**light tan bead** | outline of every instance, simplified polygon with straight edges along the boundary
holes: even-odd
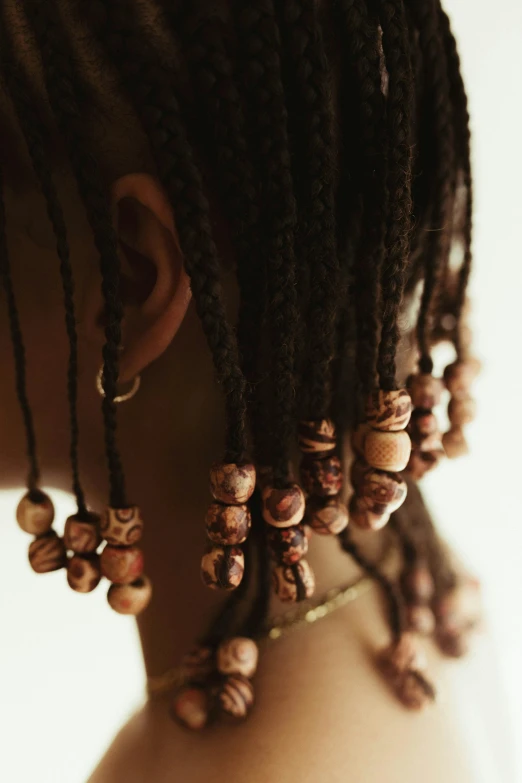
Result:
[[[184,655],[180,668],[181,673],[185,680],[193,682],[201,682],[206,680],[211,673],[215,671],[215,665],[214,652],[212,648],[203,646],[197,646]]]
[[[408,380],[408,387],[414,407],[429,410],[435,407],[440,403],[443,387],[442,381],[434,377],[430,374],[421,373],[421,374],[412,375]]]
[[[274,591],[281,602],[295,602],[299,600],[306,600],[312,596],[315,588],[315,578],[312,570],[307,561],[303,559],[293,566],[287,566],[283,565],[277,566],[273,569],[273,579]]]
[[[217,652],[217,669],[222,675],[238,674],[251,679],[257,668],[259,654],[257,645],[252,639],[245,637],[236,637],[231,639],[225,640],[219,645]]]
[[[449,459],[454,459],[469,454],[469,448],[462,429],[458,427],[452,427],[449,431],[443,434],[442,439],[442,444],[446,454]]]
[[[333,423],[330,419],[322,419],[314,421],[300,421],[298,427],[298,440],[301,451],[305,454],[309,454],[318,457],[325,456],[336,448],[336,440],[335,427]]]
[[[186,728],[197,731],[203,729],[206,725],[208,721],[210,710],[210,703],[209,696],[206,690],[202,688],[186,687],[180,690],[174,697],[171,709],[171,713],[173,718]]]
[[[256,473],[254,465],[250,464],[240,465],[233,463],[217,463],[212,466],[210,473],[210,487],[212,494],[216,500],[226,504],[236,504],[240,505],[246,503],[254,492],[256,481]]]
[[[212,589],[232,590],[238,587],[242,580],[245,566],[243,551],[238,547],[221,547],[215,546],[203,555],[201,563],[201,575],[204,583]]]
[[[89,514],[89,518],[81,518],[76,515],[69,517],[66,521],[64,531],[64,543],[67,550],[70,550],[77,554],[86,554],[95,552],[101,542],[99,527],[100,518],[95,514]]]
[[[97,555],[82,555],[76,554],[69,559],[67,566],[67,580],[70,587],[77,592],[84,593],[92,592],[96,588],[100,581],[101,577],[99,558]]]
[[[143,522],[140,510],[138,506],[131,506],[127,508],[119,509],[108,507],[101,521],[100,528],[101,535],[109,544],[117,546],[130,546],[136,543],[141,539],[143,530]]]
[[[32,535],[38,536],[43,534],[51,529],[54,519],[55,512],[53,504],[48,495],[38,490],[26,493],[17,506],[16,517],[18,524],[23,531]]]
[[[305,499],[302,489],[296,484],[291,484],[289,487],[282,489],[271,487],[265,487],[262,493],[262,516],[267,523],[278,528],[283,528],[292,526],[298,524],[302,521],[305,511]]]
[[[222,712],[236,719],[242,719],[246,718],[254,702],[254,691],[251,681],[240,675],[229,675],[224,679],[218,692],[217,699]]]
[[[143,554],[140,548],[135,546],[123,547],[118,547],[107,544],[103,550],[100,557],[100,566],[102,575],[115,584],[131,584],[141,576],[143,572],[144,563]]]
[[[480,370],[480,363],[476,358],[450,364],[444,371],[444,378],[447,387],[453,397],[458,398],[468,396],[470,388],[477,375]]]
[[[152,585],[150,579],[143,574],[139,579],[130,584],[123,585],[115,584],[111,585],[108,591],[107,598],[109,604],[113,610],[120,614],[127,615],[139,615],[148,605],[152,596]]]
[[[340,459],[336,456],[330,456],[325,458],[312,460],[308,459],[303,460],[300,471],[303,487],[308,494],[324,497],[338,494],[341,489],[343,477],[341,463]]]
[[[348,510],[345,504],[337,497],[330,498],[313,498],[308,501],[305,518],[305,522],[317,533],[323,535],[336,535],[343,531],[347,526],[349,521]]]
[[[367,423],[377,430],[384,431],[399,431],[406,428],[410,420],[412,409],[412,402],[409,394],[405,389],[390,391],[386,391],[378,389],[372,392],[367,403],[366,408]]]
[[[210,505],[206,517],[206,529],[209,539],[215,544],[223,546],[229,546],[241,544],[246,540],[251,526],[251,514],[247,505],[227,505],[216,502]]]
[[[57,536],[54,530],[50,530],[45,533],[35,538],[30,544],[28,554],[31,567],[37,573],[46,573],[61,569],[66,566],[67,559],[65,547],[61,538]]]
[[[419,605],[413,605],[408,607],[407,612],[408,628],[413,632],[425,636],[429,636],[434,633],[436,624],[434,613],[429,606]]]
[[[351,443],[354,451],[359,457],[364,457],[365,449],[365,444],[366,438],[368,434],[372,428],[368,424],[364,423],[365,424],[360,424],[352,434]]]
[[[308,550],[308,540],[307,533],[310,529],[300,524],[286,528],[276,528],[271,525],[267,531],[267,540],[274,558],[277,562],[289,565],[297,562],[305,556]]]
[[[399,474],[370,468],[366,470],[357,488],[358,504],[358,509],[365,509],[378,515],[383,514],[390,514],[397,510],[405,501],[407,493],[407,484]]]
[[[394,432],[381,432],[373,429],[367,436],[365,442],[365,458],[369,465],[375,468],[392,472],[400,472],[407,466],[410,455],[411,449],[411,441],[408,433],[404,431]]]
[[[358,496],[354,496],[350,503],[349,519],[351,524],[362,530],[370,530],[377,531],[383,528],[389,522],[390,514],[386,513],[381,514],[373,512],[367,509],[363,502],[361,505],[361,500]]]
[[[448,407],[448,416],[451,423],[454,427],[458,428],[470,423],[475,419],[476,413],[476,404],[475,399],[468,395],[459,398],[451,397]]]

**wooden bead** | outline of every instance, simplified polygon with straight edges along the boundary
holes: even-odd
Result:
[[[300,421],[298,427],[298,440],[301,451],[305,454],[309,454],[318,457],[325,456],[335,449],[336,443],[335,424],[329,419],[322,419],[314,421]]]
[[[416,604],[426,604],[430,603],[434,595],[435,588],[433,577],[428,567],[424,565],[419,565],[405,570],[401,577],[401,584],[403,592],[409,601]]]
[[[434,633],[436,624],[434,613],[429,606],[417,605],[412,605],[407,608],[407,612],[408,628],[413,632],[425,636],[429,636]]]
[[[100,530],[102,537],[110,544],[116,546],[130,546],[136,543],[141,539],[143,530],[143,522],[140,510],[138,506],[132,506],[124,509],[119,509],[108,507],[101,521]]]
[[[302,521],[305,511],[305,500],[304,495],[300,487],[296,484],[291,484],[289,487],[282,489],[271,487],[265,487],[262,493],[262,516],[267,523],[278,528],[283,528],[292,526],[298,524]]]
[[[407,471],[415,481],[419,481],[427,473],[436,468],[444,456],[444,452],[438,450],[431,452],[422,451],[418,449],[414,449],[411,454],[409,462],[408,461]]]
[[[220,547],[216,546],[211,548],[208,552],[204,554],[201,563],[201,575],[204,583],[212,589],[217,589],[230,590],[234,589],[240,584],[243,577],[244,569],[244,554],[240,547]]]
[[[451,395],[456,398],[468,396],[470,388],[477,375],[480,370],[480,363],[476,358],[452,363],[444,370],[444,378],[447,387]]]
[[[416,671],[408,671],[395,682],[395,687],[396,693],[403,705],[409,709],[420,710],[426,707],[435,701],[435,690],[425,676]]]
[[[378,389],[372,392],[367,403],[366,410],[367,423],[377,430],[384,431],[399,431],[406,428],[410,420],[412,409],[412,402],[409,394],[405,389],[390,391],[386,391]]]
[[[242,719],[246,718],[254,702],[254,690],[251,682],[245,677],[236,674],[225,677],[217,694],[217,699],[222,712],[236,719]]]
[[[206,517],[206,529],[209,539],[215,544],[223,546],[229,546],[241,544],[246,540],[251,526],[251,514],[247,505],[226,505],[216,502],[210,505]]]
[[[267,530],[267,540],[274,557],[278,562],[287,565],[291,565],[302,559],[306,554],[308,550],[308,540],[305,528],[302,524],[280,529],[271,527]]]
[[[389,522],[390,514],[386,513],[381,514],[370,511],[366,508],[364,502],[361,506],[361,500],[358,496],[354,496],[351,501],[350,505],[349,518],[350,523],[362,530],[370,530],[377,531],[383,528]]]
[[[465,438],[463,431],[460,427],[452,427],[449,431],[443,434],[442,439],[442,444],[447,457],[450,459],[454,459],[469,454],[469,447]]]
[[[458,428],[470,423],[475,419],[476,413],[476,402],[470,395],[459,398],[451,397],[448,407],[448,416],[451,423],[454,427]]]
[[[315,587],[315,578],[312,570],[307,561],[303,559],[293,566],[287,566],[283,565],[277,566],[273,569],[273,579],[274,591],[281,602],[294,602],[310,598],[313,594]]]
[[[53,503],[47,494],[38,490],[26,493],[17,506],[16,517],[18,524],[23,531],[32,535],[38,536],[43,534],[50,530],[53,523],[55,514]]]
[[[398,641],[391,644],[381,655],[381,665],[383,671],[401,702],[407,707],[413,709],[419,709],[434,701],[435,693],[433,686],[425,677],[426,661],[424,654],[419,649],[411,633],[404,633]]]
[[[469,634],[464,632],[454,632],[448,631],[443,628],[437,629],[435,638],[438,645],[442,652],[446,655],[453,658],[460,658],[465,656],[469,650]]]
[[[100,581],[101,577],[99,558],[96,554],[92,555],[84,555],[76,554],[69,559],[67,566],[67,580],[70,587],[77,592],[84,593],[92,592],[96,588]]]
[[[365,441],[365,458],[369,465],[375,468],[387,471],[396,472],[402,471],[408,463],[411,450],[411,441],[408,433],[404,431],[394,432],[382,432],[375,430],[371,430],[368,434]]]
[[[441,599],[435,608],[438,622],[447,632],[458,633],[469,630],[480,624],[482,617],[482,603],[480,591],[472,584],[468,582],[458,585]]]
[[[429,410],[435,407],[440,403],[443,386],[441,381],[430,374],[422,373],[410,376],[408,380],[408,387],[414,407]]]
[[[420,446],[430,437],[439,432],[439,428],[437,419],[435,415],[432,411],[426,411],[423,409],[416,409],[413,413],[408,430],[412,441],[415,445]]]
[[[102,575],[115,584],[131,584],[141,576],[143,572],[144,562],[142,550],[136,546],[119,547],[107,544],[103,550],[100,557],[100,566]]]
[[[254,492],[256,481],[256,472],[253,464],[238,465],[234,463],[219,463],[212,466],[210,473],[210,486],[211,492],[215,499],[226,504],[236,504],[240,505],[246,503]]]
[[[368,434],[372,428],[368,424],[364,423],[359,425],[356,430],[352,434],[351,442],[354,453],[360,457],[364,457],[365,449],[365,444],[366,438]]]
[[[426,657],[417,644],[411,633],[403,633],[400,639],[389,646],[382,654],[381,663],[386,673],[393,676],[401,675],[409,670],[422,672],[427,668],[427,662]]]
[[[405,501],[407,493],[407,483],[397,474],[371,468],[366,470],[357,488],[358,508],[367,510],[377,514],[390,514],[397,510]]]
[[[89,514],[88,518],[81,518],[77,515],[71,516],[66,520],[64,531],[64,543],[67,550],[70,550],[77,554],[86,554],[95,552],[102,540],[99,530],[99,526],[100,518],[95,514]]]
[[[67,560],[65,547],[62,539],[58,536],[54,530],[50,530],[35,538],[30,544],[28,554],[31,567],[37,573],[46,573],[54,571],[66,566]]]
[[[210,701],[208,693],[204,688],[186,687],[177,692],[174,698],[171,709],[171,714],[173,718],[186,728],[193,730],[200,730],[204,728],[208,722],[210,711]]]
[[[335,495],[341,490],[343,478],[341,463],[340,459],[336,456],[331,456],[318,460],[306,460],[301,463],[301,477],[303,486],[308,494],[323,497]]]
[[[255,673],[257,666],[259,654],[257,645],[252,639],[245,637],[236,637],[223,641],[219,646],[217,652],[217,669],[223,675],[234,675],[238,674],[250,679]]]
[[[305,518],[306,523],[317,533],[323,535],[336,535],[346,528],[349,520],[347,507],[340,499],[336,497],[330,498],[313,498],[308,501]]]
[[[203,646],[196,646],[183,657],[180,668],[181,674],[185,680],[192,682],[202,682],[206,680],[211,673],[215,671],[215,665],[214,652],[212,648]]]
[[[108,590],[107,599],[109,604],[113,610],[120,614],[129,615],[139,615],[148,605],[152,596],[152,585],[150,579],[143,575],[131,584],[119,585],[121,584],[112,584]]]

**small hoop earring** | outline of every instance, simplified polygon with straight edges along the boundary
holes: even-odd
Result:
[[[137,393],[141,384],[141,375],[136,375],[133,379],[131,388],[126,392],[113,398],[113,402],[116,404],[121,404],[133,398]],[[105,397],[105,391],[103,387],[103,364],[99,370],[96,377],[96,388],[101,397]]]

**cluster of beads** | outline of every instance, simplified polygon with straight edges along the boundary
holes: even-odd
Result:
[[[430,373],[418,373],[408,378],[408,387],[414,407],[409,427],[413,447],[407,470],[415,480],[419,480],[428,472],[438,465],[444,455],[442,439],[436,416],[433,410],[440,402],[443,386],[441,380],[436,378]]]
[[[435,699],[435,690],[425,676],[426,662],[424,655],[420,651],[411,635],[405,633],[382,653],[380,662],[383,671],[395,693],[402,703],[410,709],[420,710]]]
[[[352,470],[352,483],[355,491],[350,504],[350,521],[360,528],[367,530],[378,530],[385,526],[389,520],[390,515],[400,507],[406,498],[407,487],[405,482],[399,474],[406,466],[410,458],[411,446],[410,438],[406,430],[411,417],[412,403],[409,395],[404,389],[391,391],[376,390],[372,393],[367,404],[366,411],[367,421],[354,434],[353,444],[358,457],[355,461]]]
[[[183,683],[174,696],[171,711],[173,718],[187,728],[194,730],[201,730],[215,717],[222,715],[229,716],[237,720],[246,719],[254,703],[254,690],[251,680],[255,673],[258,661],[258,648],[254,641],[245,637],[235,637],[222,641],[216,651],[209,647],[198,647],[186,656],[181,666],[181,678]]]
[[[480,361],[471,357],[464,360],[455,362],[446,367],[444,374],[444,378],[447,388],[450,393],[450,400],[448,406],[448,416],[451,427],[442,437],[442,441],[446,454],[450,459],[468,454],[468,447],[463,430],[465,426],[474,420],[476,412],[476,402],[469,392],[472,384],[480,370]]]
[[[428,566],[420,560],[405,567],[401,576],[402,592],[405,598],[406,604],[408,628],[412,631],[427,636],[431,635],[435,629],[435,617],[431,607],[434,595],[434,581]]]
[[[32,568],[36,573],[45,573],[58,570],[66,566],[67,562],[66,548],[62,539],[57,534],[52,527],[55,515],[53,503],[47,494],[39,490],[31,490],[24,495],[17,508],[16,517],[18,524],[23,531],[35,537],[29,547],[29,561]]]
[[[241,546],[248,536],[251,526],[251,514],[247,504],[254,491],[256,482],[256,473],[253,464],[239,465],[232,463],[213,465],[210,472],[210,488],[215,501],[210,504],[206,517],[206,531],[210,544],[201,561],[201,572],[204,583],[212,589],[231,590],[237,588],[243,578],[244,568],[244,556]]]

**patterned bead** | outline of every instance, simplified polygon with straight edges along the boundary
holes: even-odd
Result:
[[[301,477],[304,489],[310,494],[322,497],[330,496],[338,494],[342,486],[343,477],[341,463],[340,459],[336,456],[331,456],[323,459],[307,460],[303,460],[301,467]]]
[[[113,610],[120,614],[129,615],[139,615],[148,605],[152,596],[152,585],[150,579],[143,574],[141,577],[130,584],[121,585],[119,584],[112,584],[108,590],[107,599],[109,604]]]
[[[386,391],[378,389],[372,392],[367,403],[366,410],[367,423],[377,430],[384,431],[399,431],[406,428],[410,419],[412,408],[412,402],[409,394],[405,389],[390,391]]]
[[[318,457],[325,456],[335,449],[336,443],[335,424],[329,419],[322,419],[314,421],[300,421],[298,427],[298,440],[301,451],[305,454],[309,454]]]
[[[183,678],[188,681],[195,682],[204,682],[215,669],[214,652],[212,648],[203,646],[196,646],[183,657],[180,668]]]
[[[365,507],[364,502],[361,506],[361,500],[358,496],[354,496],[351,501],[350,506],[349,519],[351,523],[361,530],[371,530],[376,531],[382,529],[388,522],[390,518],[390,514],[386,513],[376,513],[369,510]]]
[[[371,430],[368,434],[365,441],[365,458],[369,465],[375,468],[387,471],[396,472],[402,471],[408,463],[411,450],[411,441],[408,433],[404,431],[394,432],[382,432],[375,430]]]
[[[308,501],[305,518],[306,523],[318,534],[330,535],[336,535],[346,528],[349,520],[347,507],[340,499],[336,497],[330,498],[313,498]]]
[[[274,590],[280,601],[285,602],[295,602],[301,600],[306,600],[312,596],[315,588],[315,578],[312,570],[307,561],[303,559],[293,566],[276,566],[273,570],[273,580]]]
[[[208,721],[210,710],[210,703],[209,696],[206,690],[202,688],[186,687],[177,692],[174,698],[171,709],[171,713],[173,718],[186,728],[193,730],[200,730],[204,728]]]
[[[365,471],[357,490],[359,509],[365,509],[376,514],[391,514],[401,506],[406,498],[407,492],[407,484],[398,474],[370,468]]]
[[[225,678],[218,692],[217,697],[218,703],[222,711],[228,715],[236,719],[245,719],[254,703],[254,690],[252,684],[247,678],[240,675],[230,675]]]
[[[368,424],[364,423],[365,424],[360,424],[357,428],[352,434],[351,444],[354,451],[358,455],[364,457],[366,437],[372,428]]]
[[[124,509],[119,509],[108,507],[101,521],[100,530],[102,537],[110,544],[116,546],[130,546],[136,543],[141,539],[143,530],[143,523],[140,510],[138,506],[132,506]]]
[[[240,583],[243,577],[245,564],[243,551],[238,547],[220,547],[214,546],[208,552],[204,554],[201,563],[201,575],[204,583],[212,589],[218,589],[231,590],[236,588]]]
[[[449,459],[454,459],[469,454],[469,448],[462,429],[458,427],[452,427],[449,431],[443,434],[442,439],[442,444],[446,454]]]
[[[409,462],[408,461],[407,471],[414,480],[418,481],[423,478],[424,475],[435,468],[444,456],[444,452],[438,450],[431,452],[427,452],[414,449],[411,454]]]
[[[246,540],[251,526],[251,514],[247,505],[226,505],[216,502],[210,505],[206,517],[206,529],[209,539],[215,544],[223,546],[229,546],[241,544]]]
[[[246,503],[254,492],[256,481],[256,473],[254,465],[250,464],[242,465],[238,465],[234,463],[218,463],[212,466],[210,473],[210,486],[211,492],[215,499],[226,504],[236,504],[240,505]]]
[[[234,675],[238,674],[248,678],[253,676],[257,667],[259,654],[257,645],[252,639],[245,637],[237,637],[223,641],[219,646],[217,652],[217,669],[223,675]]]
[[[76,554],[68,560],[67,569],[67,580],[70,587],[77,592],[84,593],[92,592],[96,588],[100,581],[101,577],[99,558],[97,555],[82,555]]]
[[[409,377],[408,382],[408,387],[414,407],[426,410],[430,410],[435,407],[440,403],[443,386],[441,381],[430,374],[421,373]]]
[[[469,359],[451,364],[444,370],[444,378],[447,387],[453,397],[457,398],[467,396],[470,388],[477,375],[480,370],[480,362],[475,359]]]
[[[53,504],[48,495],[38,490],[26,493],[17,506],[16,517],[18,524],[23,531],[32,535],[38,536],[43,534],[50,530],[53,522],[55,513]]]
[[[401,576],[401,583],[402,589],[408,600],[416,604],[430,603],[434,595],[435,587],[433,577],[428,567],[424,565],[418,565],[414,567],[406,569]]]
[[[459,398],[451,397],[448,407],[448,414],[450,422],[453,426],[458,428],[470,423],[475,419],[476,413],[476,404],[475,399],[468,395]]]
[[[277,561],[286,565],[291,565],[302,559],[306,554],[308,550],[308,540],[305,529],[303,525],[297,525],[280,529],[272,527],[267,531],[267,535],[268,543],[274,556]]]
[[[67,550],[70,550],[77,554],[86,554],[95,552],[101,542],[99,527],[100,518],[95,514],[89,514],[88,518],[81,518],[76,515],[69,517],[66,521],[64,531],[64,543]]]
[[[417,605],[412,605],[407,608],[407,613],[408,627],[412,632],[420,634],[420,635],[429,636],[434,633],[436,624],[434,613],[429,606]]]
[[[262,493],[262,516],[267,523],[278,528],[283,528],[292,526],[298,524],[302,521],[305,510],[305,500],[304,495],[300,487],[296,484],[291,484],[289,487],[282,489],[271,487],[265,487]]]
[[[143,554],[140,548],[135,546],[123,547],[118,547],[107,544],[103,550],[100,557],[100,566],[102,575],[115,584],[131,584],[141,576],[143,572],[144,563]]]
[[[45,533],[35,538],[30,544],[28,554],[31,567],[37,573],[45,573],[54,571],[66,566],[67,559],[65,547],[61,538],[59,538],[54,530],[50,530]]]

